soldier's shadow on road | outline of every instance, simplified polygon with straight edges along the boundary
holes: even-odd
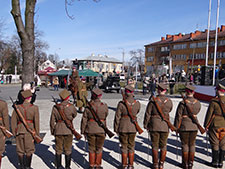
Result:
[[[7,156],[9,161],[10,161],[11,165],[12,163],[15,168],[16,168],[20,167],[18,165],[18,159],[16,151],[16,145],[8,144],[6,147],[5,151],[6,155],[4,156]]]
[[[76,164],[79,169],[80,167],[78,166],[81,166],[83,168],[87,168],[89,167],[89,163],[86,159],[85,157],[88,156],[88,146],[86,141],[80,140],[76,143],[75,143],[76,147],[72,146],[74,147],[72,149],[72,159],[75,164]],[[75,149],[77,148],[75,147],[79,148],[80,149],[84,152],[82,153],[81,153]]]
[[[140,139],[142,139],[142,142],[141,143],[137,142],[136,143],[135,149],[139,151],[150,155],[151,157],[152,155],[152,149],[150,145],[151,145],[151,143],[149,139],[141,136],[136,136]],[[177,153],[177,150],[173,147],[169,145],[168,144],[176,145],[176,144],[175,140],[169,139],[168,138],[167,150],[167,151],[172,153],[175,154]],[[180,164],[177,160],[171,159],[171,158],[167,156],[166,158],[166,162],[171,164],[175,166],[179,166]],[[148,164],[142,164],[147,166],[152,165],[148,160],[147,163]],[[181,150],[178,150],[178,154],[181,154]],[[149,146],[144,146],[143,143],[147,144]]]
[[[49,150],[50,146],[48,146],[44,144],[38,144],[36,145],[36,149],[35,154],[49,167],[47,168],[54,169],[55,167],[54,165],[55,161],[55,155],[50,151]]]

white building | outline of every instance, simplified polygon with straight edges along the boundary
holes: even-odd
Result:
[[[106,74],[111,73],[118,73],[122,72],[122,62],[114,58],[110,57],[109,57],[106,55],[101,55],[95,56],[93,53],[92,55],[85,58],[81,59],[78,60],[79,69],[90,69],[96,72],[102,73],[104,76],[105,72]]]
[[[39,71],[43,71],[50,67],[50,68],[54,68],[52,69],[56,70],[56,65],[53,64],[50,60],[46,60],[46,61],[42,63],[39,67]]]

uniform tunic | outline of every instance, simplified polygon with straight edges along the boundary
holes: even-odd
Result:
[[[135,137],[137,130],[134,123],[131,120],[130,116],[128,115],[128,111],[123,101],[122,101],[118,103],[117,110],[115,115],[114,124],[114,131],[119,134],[119,139],[122,147],[121,150],[124,153],[130,153],[134,152],[135,141]],[[138,101],[137,102],[131,94],[130,96],[126,98],[127,101],[129,106],[131,107],[132,114],[136,121],[137,121],[136,115],[139,113],[140,108],[140,104]]]
[[[225,137],[222,136],[225,135],[225,117],[220,106],[218,98],[213,98],[210,103],[205,117],[204,126],[205,127],[209,129],[209,139],[213,150],[217,151],[220,149],[224,151],[225,149]],[[224,132],[218,133],[218,129],[224,129]],[[225,101],[225,96],[222,96],[221,99],[224,103]]]
[[[6,127],[7,130],[9,130],[9,121],[8,110],[7,103],[1,100],[0,101],[0,126]],[[0,130],[0,157],[5,150],[5,137],[1,129]]]
[[[97,122],[95,121],[91,112],[89,108],[87,106],[84,111],[81,123],[81,134],[87,134],[88,143],[89,147],[89,152],[92,153],[102,153],[105,137],[105,132],[103,128],[99,126]],[[98,99],[94,99],[96,100],[91,100],[90,104],[91,102],[92,107],[95,111],[103,123],[106,125],[106,118],[108,115],[108,106],[104,103],[103,103]]]
[[[59,155],[63,153],[63,148],[64,150],[66,155],[67,155],[71,154],[72,150],[72,145],[73,135],[71,130],[67,127],[60,114],[56,107],[54,106],[52,109],[51,117],[50,120],[50,124],[51,134],[55,136],[56,142],[56,153]],[[76,117],[77,113],[76,108],[75,109],[74,105],[70,104],[69,101],[63,101],[60,105],[61,110],[63,111],[67,119],[71,121]]]
[[[25,154],[28,156],[34,153],[35,151],[34,140],[32,136],[27,130],[17,114],[14,109],[12,114],[11,123],[12,132],[15,137],[16,135],[16,150],[19,156],[21,156]],[[29,128],[33,130],[39,135],[39,113],[38,106],[32,104],[25,101],[22,105],[17,105],[17,107],[22,114],[26,121],[27,121]]]
[[[154,102],[151,100],[148,104],[146,110],[144,120],[144,128],[148,130],[150,133],[152,144],[153,149],[158,150],[159,148],[163,150],[166,150],[166,146],[169,130],[169,128],[167,124],[162,118],[156,107]],[[169,113],[171,112],[173,105],[171,99],[170,99],[163,95],[160,95],[156,97],[156,101],[161,108],[165,118],[169,120]]]
[[[192,120],[188,113],[186,106],[185,106],[183,101],[181,101],[178,106],[177,109],[175,118],[174,125],[178,130],[180,134],[180,137],[183,151],[186,152],[190,151],[191,152],[195,152],[195,142],[198,130],[198,128],[197,126]],[[187,100],[187,106],[189,106],[192,110],[193,115],[197,118],[197,114],[198,114],[201,108],[201,106],[200,102],[196,99],[192,97],[189,97],[185,100]]]

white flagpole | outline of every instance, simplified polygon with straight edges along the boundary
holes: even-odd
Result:
[[[216,63],[216,59],[217,55],[216,57],[217,53],[217,41],[218,27],[219,14],[220,0],[218,0],[217,13],[216,27],[215,42],[214,57],[213,72],[213,87],[215,84],[215,77]]]
[[[209,0],[209,7],[208,18],[208,22],[207,37],[207,42],[206,51],[205,66],[208,66],[208,55],[209,45],[209,41],[210,27],[211,12],[211,0]]]

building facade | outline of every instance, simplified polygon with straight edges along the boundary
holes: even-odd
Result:
[[[102,73],[104,75],[110,73],[120,73],[122,70],[122,62],[114,58],[111,58],[105,55],[106,56],[101,55],[95,56],[93,53],[91,56],[85,57],[87,58],[77,60],[79,67],[79,69],[90,69],[96,72]],[[72,61],[75,62],[77,61]]]
[[[145,67],[148,74],[155,72],[159,74],[159,75],[167,73],[173,73],[180,72],[183,70],[186,72],[191,70],[191,71],[200,69],[205,63],[206,54],[207,34],[207,29],[204,31],[200,31],[196,30],[195,32],[187,34],[181,34],[181,33],[174,35],[166,35],[166,37],[161,37],[160,41],[145,45]],[[216,65],[220,66],[225,64],[225,25],[223,25],[218,29],[217,52],[217,58]],[[210,30],[209,46],[208,55],[208,65],[211,66],[213,65],[214,53],[215,38],[216,30]],[[170,71],[167,69],[172,68]]]

